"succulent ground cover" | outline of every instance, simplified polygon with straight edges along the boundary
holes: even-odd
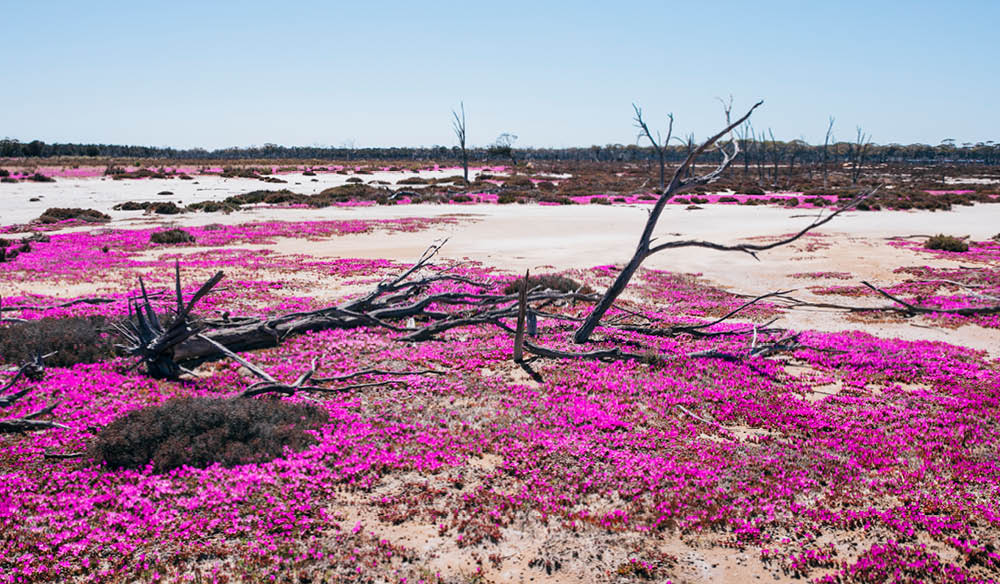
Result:
[[[527,580],[633,582],[710,580],[715,566],[751,580],[838,582],[991,582],[1000,577],[1000,362],[983,352],[941,343],[879,338],[862,332],[802,332],[798,349],[771,357],[749,356],[749,337],[664,337],[599,327],[592,348],[624,346],[644,351],[649,357],[625,362],[533,359],[523,368],[512,363],[513,336],[498,327],[453,328],[431,341],[405,344],[386,328],[331,330],[291,337],[275,348],[244,354],[274,378],[291,383],[317,359],[317,377],[337,376],[371,368],[395,372],[441,371],[435,376],[370,374],[360,379],[383,385],[282,399],[322,409],[324,422],[308,432],[316,443],[261,463],[115,471],[84,458],[52,457],[90,450],[99,431],[131,413],[178,398],[231,399],[256,381],[240,364],[225,360],[205,363],[180,382],[149,379],[123,357],[48,369],[42,381],[20,380],[12,390],[33,390],[4,413],[16,416],[58,401],[52,417],[69,428],[0,437],[0,578],[6,582],[459,582]],[[274,223],[190,228],[196,243],[157,247],[149,229],[59,232],[0,269],[6,284],[109,282],[99,304],[84,302],[53,308],[55,296],[4,296],[3,307],[38,306],[2,314],[29,321],[74,316],[121,318],[140,274],[154,291],[169,286],[169,269],[178,258],[190,280],[222,268],[230,276],[198,306],[203,317],[226,318],[297,311],[324,305],[316,284],[349,296],[406,267],[386,260],[321,260],[254,247],[275,237],[320,238],[379,229],[421,230],[430,220]],[[645,269],[606,318],[608,322],[698,323],[720,317],[748,300],[693,276]],[[977,270],[907,267],[899,271],[915,280],[887,290],[927,302],[972,303],[999,291],[1000,249],[994,242],[972,242],[959,261]],[[573,322],[541,317],[535,342],[572,351]],[[467,262],[460,274],[505,289],[517,275]],[[562,274],[598,290],[617,274],[613,265]],[[786,308],[762,301],[743,313],[743,323],[765,323]],[[987,317],[930,317],[924,323],[995,326]],[[589,307],[569,302],[546,310],[579,318]],[[691,358],[687,352],[721,350],[739,359]],[[899,241],[915,255],[955,253],[924,250],[918,242]],[[459,281],[435,284],[462,294],[473,291]],[[712,332],[747,326],[721,323]],[[843,272],[805,276],[840,279]]]

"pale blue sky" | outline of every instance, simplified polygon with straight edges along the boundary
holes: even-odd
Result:
[[[505,2],[205,2],[61,2],[38,0],[0,4],[2,90],[0,94],[0,136],[56,142],[92,142],[206,148],[260,144],[390,146],[454,144],[449,111],[465,100],[470,145],[488,145],[503,131],[519,135],[518,146],[565,146],[635,142],[630,103],[639,102],[655,127],[672,111],[677,132],[703,136],[720,126],[721,110],[716,97],[733,95],[738,109],[764,98],[753,124],[780,137],[821,141],[828,115],[837,117],[836,137],[850,140],[859,124],[879,143],[1000,140],[1000,115],[995,104],[1000,85],[1000,52],[996,43],[1000,1],[840,1],[682,2],[664,1],[544,3],[513,0]]]

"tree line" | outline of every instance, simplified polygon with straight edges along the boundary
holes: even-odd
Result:
[[[187,149],[105,144],[48,143],[38,140],[27,142],[8,138],[0,140],[0,158],[94,157],[99,158],[151,158],[184,160],[245,159],[409,160],[462,161],[464,150],[470,160],[499,162],[511,160],[511,155],[522,161],[648,162],[661,159],[665,162],[683,161],[690,152],[690,143],[649,146],[616,144],[561,148],[499,148],[495,145],[463,148],[459,146],[403,147],[373,147],[369,148],[265,145],[208,150],[200,148]],[[812,145],[800,140],[782,141],[765,132],[757,133],[751,129],[736,134],[742,151],[735,165],[764,172],[769,167],[803,164],[840,163],[853,164],[863,154],[865,164],[895,163],[900,164],[945,163],[1000,165],[1000,144],[989,142],[957,144],[949,139],[937,145],[919,144],[875,144],[859,130],[859,140]]]

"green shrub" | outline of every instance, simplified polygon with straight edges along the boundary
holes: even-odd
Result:
[[[46,318],[15,323],[0,327],[0,363],[17,364],[30,360],[39,354],[56,353],[45,360],[48,365],[59,367],[69,367],[79,363],[92,363],[114,357],[114,347],[112,338],[105,331],[108,324],[107,319],[101,316]]]
[[[172,202],[161,202],[152,204],[148,207],[151,211],[157,214],[167,214],[169,215],[181,213],[183,210],[174,203]]]
[[[535,187],[534,183],[529,177],[522,175],[513,175],[503,180],[503,187],[508,188],[513,188],[534,189]]]
[[[723,203],[729,203],[738,202],[738,199],[732,196],[721,196],[718,200],[718,202]]]
[[[128,201],[126,202],[117,204],[112,208],[115,210],[125,211],[129,211],[144,210],[150,207],[151,203],[147,202],[142,202]]]
[[[961,238],[940,234],[928,238],[923,247],[932,250],[940,250],[952,252],[967,252],[969,248],[968,244]]]
[[[26,179],[36,182],[50,183],[55,182],[54,178],[43,175],[39,172],[35,172],[35,173]]]
[[[534,275],[529,277],[528,282],[528,289],[554,290],[568,293],[579,291],[584,294],[588,294],[594,292],[591,288],[565,276],[554,274],[548,274],[544,275]],[[507,285],[503,290],[504,294],[513,294],[519,292],[524,283],[523,275]]]
[[[111,221],[111,217],[101,212],[92,209],[72,208],[49,208],[35,221],[45,224],[51,224],[72,219],[91,223]]]
[[[87,451],[97,463],[106,465],[110,469],[142,469],[151,464],[154,473],[163,473],[184,466],[202,468],[218,463],[227,467],[243,464],[266,462],[283,456],[285,448],[299,452],[317,442],[307,431],[328,422],[328,412],[314,406],[267,399],[217,399],[201,397],[172,398],[161,405],[148,407],[128,413],[99,431]]]
[[[150,235],[150,242],[158,244],[170,244],[195,243],[195,236],[184,230],[179,228],[175,228],[164,231],[155,232]]]

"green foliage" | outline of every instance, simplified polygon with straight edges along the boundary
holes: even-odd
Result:
[[[82,317],[45,318],[15,323],[0,327],[0,362],[11,364],[18,364],[29,360],[40,354],[56,353],[45,360],[48,365],[59,367],[69,367],[78,363],[91,363],[114,357],[114,346],[111,338],[105,331],[108,323],[105,317],[97,316]]]
[[[946,251],[953,252],[967,252],[969,248],[968,244],[962,239],[957,237],[939,234],[929,238],[924,245],[925,249]]]
[[[568,277],[556,274],[547,274],[543,275],[533,275],[528,278],[528,290],[536,289],[547,290],[554,290],[564,292],[575,292],[579,291],[584,294],[589,294],[594,291],[590,288]],[[519,292],[524,283],[524,277],[522,276],[507,285],[503,290],[504,294],[513,294]]]
[[[203,468],[218,463],[227,467],[244,464],[265,462],[282,457],[286,448],[296,451],[303,450],[317,441],[307,431],[328,422],[328,413],[314,406],[267,399],[217,399],[201,397],[173,398],[161,405],[148,407],[128,413],[99,431],[88,450],[93,460],[112,469],[142,469],[151,464],[153,472],[162,473],[185,466]]]
[[[72,219],[90,223],[105,222],[110,221],[111,217],[103,213],[93,209],[71,208],[48,208],[36,221],[40,223],[47,224],[56,223]]]
[[[179,228],[175,228],[164,231],[155,232],[150,235],[150,242],[158,244],[172,244],[193,243],[196,241],[194,236],[185,230]]]

